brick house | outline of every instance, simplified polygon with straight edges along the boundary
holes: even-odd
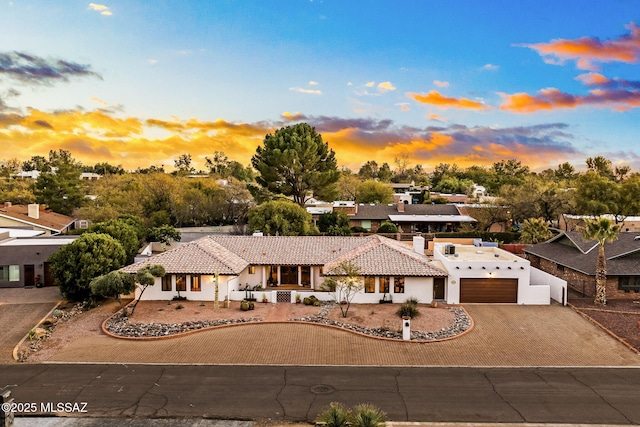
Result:
[[[595,273],[598,254],[598,244],[594,239],[585,243],[580,233],[573,231],[566,231],[545,242],[528,247],[524,251],[532,266],[566,280],[570,289],[586,296],[595,297]],[[607,276],[606,292],[608,298],[624,298],[635,299],[639,298],[640,286],[640,233],[630,233],[624,232],[619,234],[618,239],[605,245]]]

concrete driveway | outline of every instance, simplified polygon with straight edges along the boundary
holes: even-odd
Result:
[[[0,335],[0,364],[13,363],[14,361],[12,354],[14,348],[27,333],[62,299],[58,287],[47,287],[43,288],[4,288],[0,289]]]
[[[146,341],[135,341],[112,338],[104,335],[81,337],[68,345],[50,360],[57,362],[156,363],[166,364],[181,363],[248,365],[308,365],[397,366],[500,366],[509,367],[542,366],[640,366],[640,357],[596,326],[569,308],[558,305],[543,306],[491,305],[469,305],[465,307],[475,322],[475,329],[463,336],[446,341],[430,343],[400,342],[376,339],[333,328],[301,323],[277,323],[251,324],[214,329],[176,338]]]

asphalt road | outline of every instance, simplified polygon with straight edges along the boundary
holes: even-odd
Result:
[[[367,402],[382,408],[393,421],[540,423],[640,424],[640,369],[632,368],[426,368],[247,366],[113,365],[25,365],[0,365],[0,390],[11,390],[16,403],[50,414],[47,408],[63,405],[62,415],[90,417],[183,417],[244,420],[269,418],[276,421],[310,421],[333,400],[349,406]]]

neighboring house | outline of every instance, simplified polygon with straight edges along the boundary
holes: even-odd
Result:
[[[20,205],[14,205],[6,201],[0,209],[0,227],[4,227],[19,228],[42,231],[47,235],[54,235],[64,233],[74,228],[75,219],[71,217],[43,209],[39,204]]]
[[[531,267],[529,261],[496,247],[465,245],[455,245],[437,241],[434,246],[434,260],[440,261],[448,272],[448,280],[438,296],[450,304],[469,303],[513,303],[529,305],[548,305],[551,298],[566,303],[566,282]]]
[[[580,233],[573,231],[566,231],[545,242],[527,247],[523,250],[533,266],[567,281],[570,288],[586,296],[595,297],[595,273],[598,254],[598,243],[594,240],[585,242]],[[607,279],[606,290],[608,298],[629,298],[638,299],[640,290],[640,233],[619,233],[617,241],[605,244]]]
[[[468,195],[464,194],[452,194],[448,193],[430,192],[429,196],[432,200],[440,198],[445,199],[450,203],[459,204],[464,204],[469,203],[471,199]]]
[[[46,237],[14,238],[9,230],[0,234],[0,288],[34,286],[54,286],[54,281],[48,260],[51,255],[56,252],[63,246],[72,242],[76,238]]]
[[[240,300],[251,295],[246,289],[262,288],[252,293],[254,298],[261,299],[263,293],[270,302],[294,301],[297,293],[308,295],[312,292],[320,299],[329,300],[331,295],[321,291],[324,277],[334,275],[341,262],[350,262],[359,267],[365,288],[356,298],[358,303],[376,303],[383,299],[392,299],[396,302],[403,302],[412,296],[425,303],[433,299],[434,279],[446,277],[447,273],[439,268],[424,255],[424,241],[422,237],[422,253],[417,253],[408,245],[377,235],[364,237],[312,236],[220,236],[212,235],[182,245],[123,268],[125,272],[134,273],[146,265],[159,264],[164,266],[167,275],[145,291],[142,298],[153,300],[169,300],[178,295],[197,300],[214,300],[215,274],[218,278],[219,299]]]
[[[580,227],[584,226],[584,219],[587,218],[592,219],[595,217],[591,216],[576,215],[562,214],[557,227],[564,231],[578,231]],[[621,223],[621,231],[626,232],[640,232],[640,216],[626,216]],[[612,221],[617,222],[614,215],[602,215]]]
[[[82,172],[80,175],[80,179],[83,180],[91,180],[91,181],[100,179],[101,177],[102,179],[102,175],[96,173],[90,172]]]
[[[436,204],[407,204],[400,202],[395,204],[355,204],[344,209],[340,207],[334,207],[334,209],[342,209],[349,218],[351,227],[360,226],[372,232],[376,231],[383,222],[391,222],[401,227],[402,231],[406,233],[428,233],[457,231],[463,223],[471,223],[476,221],[468,215],[462,215],[455,205],[447,204],[440,205]]]

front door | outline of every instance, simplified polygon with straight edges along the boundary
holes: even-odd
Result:
[[[281,276],[281,285],[298,285],[298,266],[286,266],[282,265],[280,270]]]
[[[433,299],[436,300],[444,300],[445,296],[445,278],[439,277],[435,277],[434,279],[433,290],[434,296],[433,294]]]
[[[24,265],[24,285],[27,286],[34,286],[35,284],[35,272],[34,265]]]

